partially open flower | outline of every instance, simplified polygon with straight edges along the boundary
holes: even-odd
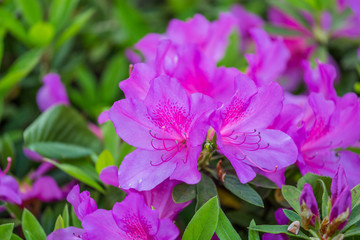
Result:
[[[309,229],[310,225],[315,227],[315,222],[319,217],[319,212],[318,207],[311,185],[310,185],[306,183],[304,187],[300,196],[300,213],[302,222],[302,226],[307,230]]]

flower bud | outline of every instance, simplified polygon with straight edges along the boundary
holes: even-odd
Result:
[[[302,226],[307,230],[308,230],[310,225],[315,226],[315,221],[319,216],[318,206],[314,195],[312,187],[309,184],[305,183],[304,187],[300,196],[300,214],[302,222]]]

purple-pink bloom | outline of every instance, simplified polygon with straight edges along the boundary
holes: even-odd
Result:
[[[67,228],[59,229],[50,234],[47,238],[47,240],[90,240],[85,232],[85,230],[79,228],[73,227],[69,227]]]
[[[253,79],[258,86],[261,86],[276,80],[284,71],[286,67],[290,54],[281,38],[277,38],[276,40],[271,40],[267,33],[262,29],[252,29],[250,33],[256,44],[256,52],[253,54],[244,54],[249,64],[249,66],[246,71],[252,80]]]
[[[310,184],[306,183],[301,193],[300,198],[300,213],[302,221],[302,226],[306,229],[308,229],[309,225],[315,226],[315,222],[319,217],[319,212],[318,207],[315,196],[314,195],[313,190]]]
[[[79,185],[75,185],[71,191],[69,193],[67,197],[67,201],[73,205],[76,216],[82,221],[83,220],[85,216],[92,213],[97,210],[97,205],[95,201],[91,197],[89,192],[88,191],[84,191],[80,193],[80,190]]]
[[[212,116],[212,125],[216,132],[217,136],[217,144],[220,151],[229,159],[242,183],[246,183],[254,178],[256,174],[253,168],[258,168],[263,171],[268,172],[276,172],[276,170],[284,168],[294,163],[297,157],[297,150],[296,146],[291,138],[280,130],[267,129],[281,111],[283,98],[283,93],[281,88],[275,81],[269,84],[260,88],[256,87],[255,83],[245,75],[239,75],[235,81],[235,92],[231,100],[218,109]]]
[[[219,19],[212,22],[209,22],[204,16],[197,14],[191,19],[185,22],[175,19],[170,22],[165,34],[148,34],[135,45],[136,49],[140,50],[145,57],[147,63],[153,64],[156,59],[158,46],[160,45],[163,40],[169,40],[173,42],[177,48],[186,45],[194,45],[204,54],[209,58],[215,61],[222,59],[228,43],[228,38],[235,26],[235,19],[231,14],[223,13],[219,15]],[[131,59],[136,59],[133,55]]]
[[[235,17],[237,22],[236,25],[240,34],[241,38],[241,50],[245,52],[249,45],[252,40],[251,33],[250,29],[257,28],[262,28],[264,24],[264,21],[258,16],[245,10],[242,6],[237,4],[232,7],[231,12],[234,16]]]
[[[341,194],[348,186],[346,175],[344,170],[343,167],[339,166],[333,178],[331,186],[331,204],[334,205],[336,200],[338,199]]]
[[[89,239],[96,240],[105,239],[109,240],[126,239],[150,239],[167,240],[176,239],[179,233],[179,231],[169,218],[159,219],[159,214],[157,210],[153,210],[146,205],[142,196],[136,193],[131,193],[120,203],[116,203],[112,210],[108,211],[100,209],[91,214],[87,215],[83,220],[82,225]]]
[[[119,169],[119,184],[121,188],[128,189],[133,188],[140,191],[152,189],[167,178],[178,180],[191,184],[197,183],[200,179],[200,174],[197,168],[197,160],[202,148],[202,144],[205,138],[209,126],[206,115],[214,109],[215,105],[209,97],[197,93],[188,95],[185,90],[176,80],[165,76],[161,76],[152,80],[150,89],[144,100],[133,98],[126,99],[115,102],[109,112],[110,119],[113,123],[117,133],[124,141],[138,148],[133,152],[126,156]]]
[[[21,192],[21,197],[23,201],[27,201],[33,199],[37,199],[43,202],[49,202],[63,199],[64,197],[64,193],[59,187],[55,180],[52,177],[48,176],[43,176],[41,177],[40,177],[33,183],[32,187],[27,188],[26,185],[22,187],[23,192]]]
[[[70,104],[65,87],[62,83],[59,75],[54,73],[49,73],[42,79],[44,84],[39,90],[37,94],[36,100],[39,108],[42,112],[53,106],[59,104],[70,105]]]
[[[8,163],[7,166],[3,172],[0,167],[0,200],[3,201],[13,203],[20,205],[22,202],[22,200],[19,194],[19,187],[18,183],[14,177],[6,175],[10,169],[11,163],[11,159],[9,156],[7,159]]]

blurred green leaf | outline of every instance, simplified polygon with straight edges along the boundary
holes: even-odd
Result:
[[[1,78],[0,83],[0,97],[6,95],[7,91],[10,89],[21,80],[28,74],[29,74],[38,63],[40,60],[43,51],[40,49],[35,49],[27,52],[18,58],[16,61],[10,68],[5,75]],[[0,10],[0,14],[1,16],[1,12]]]
[[[90,9],[88,10],[74,18],[70,26],[64,30],[64,31],[59,37],[55,43],[55,48],[57,49],[67,41],[78,33],[90,19],[94,12],[94,10],[92,9]]]
[[[180,183],[174,187],[172,193],[172,197],[175,203],[183,203],[191,200],[195,198],[196,196],[196,185],[191,185],[184,183]]]
[[[212,179],[210,177],[203,173],[201,173],[201,179],[199,183],[197,184],[196,185],[196,189],[197,199],[196,210],[199,210],[201,206],[205,204],[207,201],[215,196],[217,196],[217,191],[216,186]]]
[[[0,68],[1,70],[2,58],[3,60],[4,46],[4,40],[6,33],[6,31],[4,27],[0,27]],[[1,110],[0,112],[0,121],[1,119]]]
[[[44,159],[47,161],[53,164],[58,168],[65,172],[71,176],[88,185],[94,188],[103,193],[104,191],[100,184],[97,182],[98,178],[94,178],[94,177],[88,174],[88,172],[84,171],[83,168],[69,164],[65,163],[58,163],[49,159]]]
[[[288,185],[284,185],[281,190],[283,195],[285,199],[294,210],[299,214],[300,212],[300,205],[299,200],[300,202],[300,197],[301,191],[295,187]]]
[[[343,229],[342,232],[346,231],[348,229],[352,226],[360,221],[360,204],[356,205],[351,211],[351,212],[350,216],[346,225]]]
[[[286,28],[281,27],[272,25],[270,24],[265,24],[264,28],[268,33],[273,35],[288,36],[301,36],[301,33],[298,31],[293,30]]]
[[[118,161],[116,162],[118,166],[119,166],[125,157],[127,155],[135,150],[136,148],[126,143],[127,142],[122,142],[120,145]]]
[[[59,215],[55,223],[54,230],[52,231],[56,231],[56,230],[65,228],[65,227],[64,221],[61,215]]]
[[[16,219],[21,220],[23,212],[21,208],[18,206],[14,204],[7,203],[6,206],[5,205],[7,211],[13,215]]]
[[[37,152],[42,155],[49,158],[57,159],[76,158],[100,152],[102,148],[101,143],[99,140],[89,129],[86,122],[78,112],[70,107],[63,105],[58,105],[49,109],[40,115],[24,132],[24,137],[25,147]]]
[[[257,206],[264,207],[263,201],[262,200],[259,194],[252,188],[247,184],[242,184],[237,177],[237,176],[227,174],[225,177],[224,185],[226,189],[227,189],[235,195],[243,200],[248,202]]]
[[[354,187],[351,191],[352,197],[352,208],[360,203],[360,184],[358,184],[358,185]]]
[[[299,179],[297,183],[297,188],[301,190],[302,190],[305,184],[306,183],[310,184],[314,189],[319,182],[318,181],[318,180],[322,180],[324,183],[326,187],[326,189],[330,189],[331,184],[332,180],[330,177],[322,176],[311,173],[307,173],[307,174],[303,176]]]
[[[124,55],[120,54],[113,57],[108,63],[101,77],[100,88],[101,97],[104,103],[108,104],[112,104],[116,97],[121,91],[118,86],[120,81],[124,80],[128,75],[128,69],[129,65]]]
[[[282,233],[286,234],[290,236],[296,237],[304,239],[309,239],[309,237],[302,232],[301,231],[296,235],[289,232],[288,231],[288,225],[258,225],[254,226],[250,226],[249,229],[261,232],[265,232],[274,234],[278,234]]]
[[[10,240],[11,236],[13,231],[14,225],[13,223],[10,223],[6,224],[0,225],[0,239],[3,240]]]
[[[1,15],[0,22],[0,26],[5,28],[6,29],[14,36],[24,44],[29,45],[28,35],[25,29],[19,20],[17,20],[14,16],[14,14],[8,11],[4,8],[0,7],[0,17]]]
[[[13,234],[12,233],[11,238],[10,240],[22,240],[22,238],[21,238],[15,234]]]
[[[16,0],[16,1],[18,5],[21,10],[22,14],[24,18],[28,24],[30,26],[42,21],[43,15],[42,11],[43,13],[42,7],[39,1],[37,0]]]
[[[62,216],[64,224],[64,228],[66,228],[70,226],[70,219],[68,206],[66,203],[62,213]]]
[[[241,240],[240,236],[239,235],[233,227],[231,223],[222,210],[223,209],[219,209],[219,218],[217,226],[215,232],[217,236],[220,240]]]
[[[27,240],[46,240],[46,235],[43,229],[36,218],[33,215],[33,214],[26,209],[25,209],[23,213],[22,220],[22,226],[23,232],[29,237],[26,237]],[[26,234],[27,233],[32,233],[30,234]]]
[[[210,240],[214,233],[218,223],[219,213],[219,206],[217,197],[213,197],[202,206],[195,214],[186,228],[182,240]]]
[[[353,236],[360,236],[360,228],[355,228],[351,229],[345,232],[344,235],[345,238]]]
[[[49,14],[50,21],[55,27],[57,31],[61,29],[64,25],[68,21],[71,14],[73,12],[79,1],[80,0],[52,0],[51,2]]]
[[[249,240],[260,240],[259,232],[251,229],[255,227],[256,227],[256,223],[255,223],[254,219],[252,219],[249,226],[248,239]]]
[[[52,24],[45,22],[38,22],[32,26],[29,31],[29,38],[33,45],[40,47],[48,45],[52,40],[54,36],[55,32],[55,30]]]
[[[96,163],[95,168],[98,174],[105,168],[109,166],[115,165],[113,157],[109,151],[108,150],[104,150],[99,156]]]
[[[248,183],[257,187],[260,187],[272,189],[278,189],[279,187],[272,181],[266,177],[260,174],[257,174],[255,178],[251,181]]]
[[[82,227],[81,222],[77,217],[74,210],[73,206],[72,206],[70,211],[71,221],[71,226],[72,226],[80,228]]]
[[[116,167],[120,165],[119,155],[120,149],[120,139],[116,132],[112,122],[110,121],[108,121],[101,125],[100,127],[104,137],[104,148],[110,151],[114,159]]]

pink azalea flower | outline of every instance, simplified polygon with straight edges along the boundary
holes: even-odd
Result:
[[[235,26],[235,19],[231,14],[221,13],[217,21],[210,22],[200,14],[196,14],[193,18],[185,22],[175,19],[170,22],[165,34],[148,34],[135,45],[136,49],[140,50],[145,57],[147,63],[155,63],[158,46],[162,40],[169,40],[179,47],[185,45],[194,45],[204,54],[215,61],[219,61],[224,55],[227,46],[228,38]],[[133,55],[132,59],[137,60]]]
[[[176,219],[178,213],[191,203],[191,201],[179,204],[174,202],[172,195],[173,188],[181,182],[167,179],[161,183],[151,190],[147,191],[141,191],[131,190],[125,191],[129,193],[134,192],[138,193],[142,195],[148,207],[158,210],[161,218],[168,218],[174,220]],[[100,179],[106,184],[112,185],[118,188],[119,184],[118,171],[116,166],[109,166],[101,171],[100,175]]]
[[[249,66],[247,70],[247,74],[253,79],[258,86],[262,86],[279,78],[280,74],[282,74],[285,69],[288,60],[290,56],[289,52],[281,39],[271,40],[265,31],[261,29],[252,29],[250,33],[256,44],[256,52],[253,54],[246,54],[245,56],[249,64]]]
[[[18,183],[14,177],[6,175],[10,169],[11,163],[11,159],[9,156],[7,160],[8,164],[4,171],[3,172],[0,168],[0,200],[3,201],[12,203],[20,205],[22,202],[22,200],[19,194],[19,187]]]
[[[67,197],[67,201],[73,205],[76,216],[82,221],[86,215],[90,214],[97,210],[97,205],[95,201],[90,197],[90,193],[88,191],[84,191],[80,193],[80,190],[79,185],[75,185],[69,193]]]
[[[277,83],[273,82],[258,89],[253,81],[243,74],[236,79],[235,92],[231,100],[218,109],[212,118],[212,125],[216,132],[217,136],[217,144],[220,150],[231,162],[241,182],[245,183],[253,179],[257,175],[253,169],[254,167],[266,172],[276,172],[276,170],[284,168],[294,163],[297,157],[297,149],[292,139],[280,130],[266,129],[274,120],[280,112],[282,107],[283,93],[281,88]]]
[[[54,73],[51,73],[44,76],[43,81],[44,85],[40,88],[37,94],[36,100],[40,110],[44,111],[53,106],[59,104],[70,105],[66,90],[64,86],[61,81],[60,76]]]
[[[126,99],[115,102],[109,112],[109,116],[115,127],[117,133],[124,141],[138,148],[138,149],[126,156],[119,169],[119,179],[120,187],[126,189],[133,188],[140,191],[152,189],[167,178],[179,180],[191,184],[197,183],[200,179],[200,174],[197,168],[197,160],[202,148],[202,144],[205,138],[208,128],[206,114],[210,111],[214,109],[214,104],[211,99],[201,94],[196,94],[188,95],[183,87],[174,79],[163,76],[153,80],[149,91],[144,100],[133,98]]]
[[[96,240],[105,239],[109,240],[128,239],[150,239],[167,240],[176,239],[179,234],[179,231],[173,222],[167,218],[160,218],[158,210],[153,210],[147,206],[142,196],[137,193],[131,193],[120,203],[116,203],[112,210],[97,209],[92,200],[87,194],[79,193],[78,188],[74,188],[73,197],[78,198],[73,202],[76,202],[74,208],[78,209],[77,216],[81,216],[83,229],[71,227],[57,230],[48,236],[47,240],[60,240],[69,239]]]
[[[65,194],[64,193],[59,187],[55,180],[52,177],[48,176],[41,176],[35,181],[31,187],[22,185],[21,188],[21,197],[24,201],[28,201],[32,199],[37,199],[43,202],[48,202],[55,201],[63,199]]]
[[[301,210],[302,226],[306,229],[308,229],[309,225],[315,226],[315,221],[320,218],[319,217],[319,212],[318,207],[315,196],[314,195],[312,187],[307,183],[306,183],[301,193],[300,198],[300,206]]]
[[[237,4],[238,5],[234,5],[230,11],[233,14],[237,21],[236,25],[240,34],[241,38],[241,47],[243,52],[247,51],[245,50],[249,47],[251,40],[252,42],[251,32],[250,30],[254,28],[262,28],[264,24],[264,21],[258,16],[245,10],[242,6]]]

